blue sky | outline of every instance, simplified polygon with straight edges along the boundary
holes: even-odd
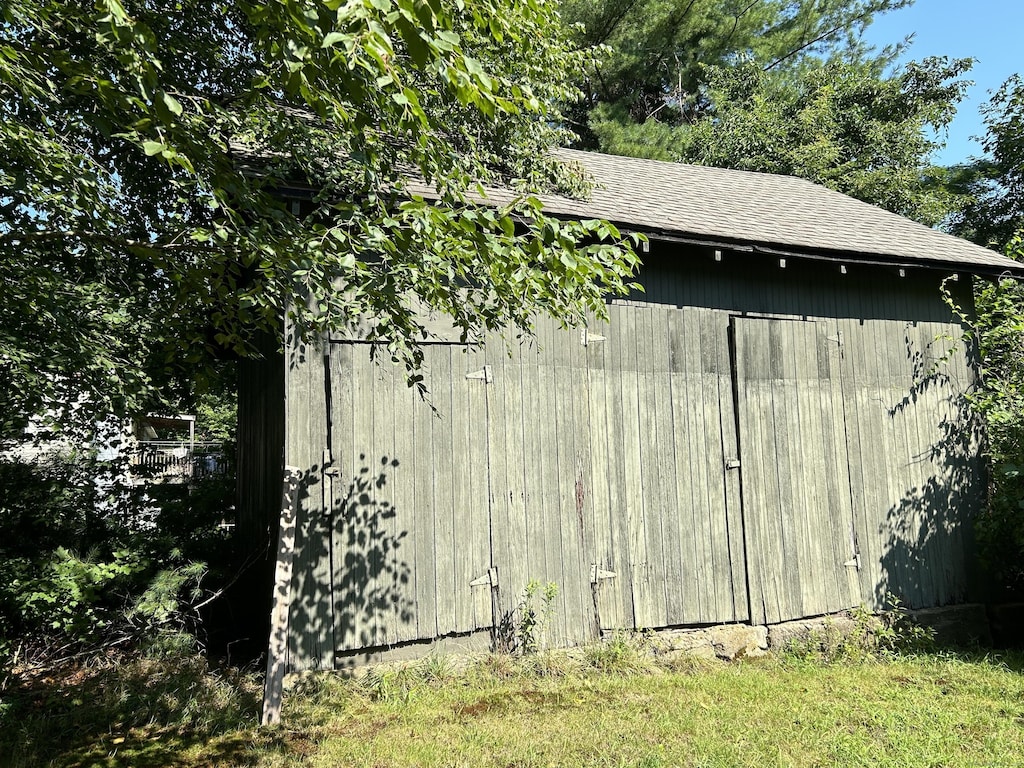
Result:
[[[948,133],[947,146],[935,158],[938,163],[952,164],[982,153],[981,145],[970,138],[984,133],[984,127],[977,109],[989,99],[988,92],[997,89],[1010,74],[1024,71],[1024,0],[917,0],[913,6],[877,17],[866,33],[866,41],[879,47],[896,42],[913,33],[914,40],[901,60],[917,60],[932,55],[946,55],[959,58],[971,57],[977,60],[968,77],[976,83],[968,92]]]

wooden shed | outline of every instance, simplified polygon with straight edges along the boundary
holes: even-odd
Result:
[[[289,667],[335,667],[398,647],[421,651],[440,639],[472,646],[507,631],[530,580],[558,584],[547,641],[557,646],[586,642],[609,630],[737,623],[770,624],[866,605],[878,608],[891,593],[913,608],[951,604],[973,599],[970,523],[985,495],[977,425],[962,400],[975,379],[970,349],[941,289],[969,312],[973,276],[1020,275],[1020,264],[801,179],[568,151],[563,158],[582,164],[598,184],[589,202],[545,197],[545,209],[560,216],[607,219],[648,237],[638,295],[608,302],[610,320],[571,330],[540,320],[534,341],[495,337],[474,349],[440,336],[425,349],[429,405],[406,385],[404,371],[370,359],[369,345],[357,339],[329,339],[317,348],[287,342],[285,355],[243,374],[240,407],[240,512],[249,525],[276,525],[284,465],[301,469],[288,633]]]

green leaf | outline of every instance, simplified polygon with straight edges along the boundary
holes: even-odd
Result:
[[[180,102],[175,97],[168,93],[162,91],[162,99],[168,110],[176,116],[181,116],[183,112],[183,108]]]
[[[346,42],[352,39],[352,35],[342,32],[334,31],[327,34],[322,41],[321,48],[327,49],[333,47],[342,42]]]

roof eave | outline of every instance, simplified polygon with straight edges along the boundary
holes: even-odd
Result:
[[[995,279],[1008,278],[1024,280],[1024,263],[1012,267],[1002,264],[987,264],[964,261],[953,262],[947,259],[930,259],[910,258],[897,254],[872,253],[838,249],[813,249],[768,242],[752,242],[697,234],[640,227],[627,222],[613,222],[620,232],[642,234],[653,240],[681,243],[736,252],[756,253],[796,259],[909,269],[926,269],[952,273],[966,273]]]

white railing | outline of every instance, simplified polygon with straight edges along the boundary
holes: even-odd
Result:
[[[132,474],[141,482],[186,482],[190,480],[216,475],[222,475],[228,472],[229,464],[221,443],[213,442],[163,441],[147,441],[138,443],[136,448],[132,451],[130,461]]]

